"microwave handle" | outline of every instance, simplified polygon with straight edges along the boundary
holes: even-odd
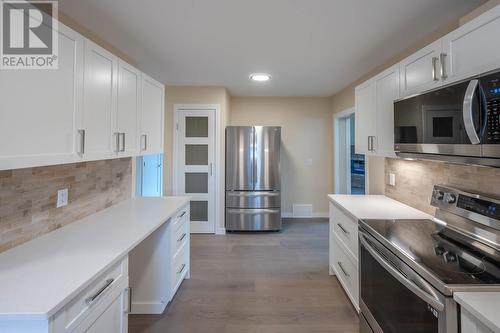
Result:
[[[466,132],[472,144],[480,144],[480,139],[478,135],[477,131],[474,125],[472,117],[473,117],[473,102],[477,88],[480,82],[476,79],[470,81],[465,94],[463,104],[463,120]]]
[[[435,309],[440,312],[444,310],[444,304],[438,299],[421,288],[414,282],[406,277],[397,269],[382,257],[368,242],[362,232],[361,234],[360,232],[359,237],[361,244],[380,265],[402,284],[408,289],[425,302],[430,305]],[[421,281],[421,283],[428,283]]]

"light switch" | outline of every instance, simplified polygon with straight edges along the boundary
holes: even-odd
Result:
[[[396,175],[393,173],[389,173],[389,185],[394,186],[396,185]]]
[[[56,208],[59,208],[67,205],[68,203],[68,189],[66,188],[67,189],[58,190],[57,195],[57,201]]]

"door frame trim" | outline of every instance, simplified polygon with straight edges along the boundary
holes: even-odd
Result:
[[[178,188],[177,175],[178,171],[177,158],[178,151],[177,147],[179,139],[178,135],[177,126],[179,119],[179,112],[186,110],[215,110],[215,116],[214,123],[215,125],[215,176],[214,182],[215,200],[215,211],[214,232],[216,235],[225,234],[225,228],[218,223],[219,221],[223,221],[223,214],[221,214],[220,205],[223,199],[221,199],[221,190],[220,183],[222,168],[222,161],[220,148],[223,141],[221,129],[219,122],[221,118],[221,109],[220,104],[173,104],[173,121],[172,125],[173,141],[172,160],[173,166],[171,178],[172,180],[172,191],[174,195],[178,195]]]
[[[338,166],[338,162],[340,162],[340,144],[339,140],[340,128],[340,122],[341,120],[350,116],[355,113],[355,108],[350,108],[333,114],[333,120],[333,166],[333,173],[334,171],[333,180],[333,187],[336,194],[340,193],[340,177],[341,179],[340,171]],[[350,188],[350,183],[348,180],[348,188]],[[366,188],[366,176],[365,178],[365,190]],[[350,161],[346,161],[346,163],[350,164]]]

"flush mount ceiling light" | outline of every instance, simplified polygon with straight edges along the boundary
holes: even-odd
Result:
[[[258,82],[265,82],[271,80],[271,75],[267,73],[254,73],[249,76],[249,78],[252,80]]]

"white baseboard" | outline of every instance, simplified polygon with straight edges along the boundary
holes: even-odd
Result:
[[[148,303],[132,302],[131,307],[131,314],[162,314],[164,311],[168,303],[163,302],[155,303]]]
[[[327,218],[329,217],[329,213],[327,212],[316,212],[318,213],[313,213],[313,216],[306,218]],[[281,217],[284,218],[294,218],[292,212],[282,212]]]
[[[223,227],[217,227],[215,233],[217,235],[225,235],[226,233],[226,229]]]

